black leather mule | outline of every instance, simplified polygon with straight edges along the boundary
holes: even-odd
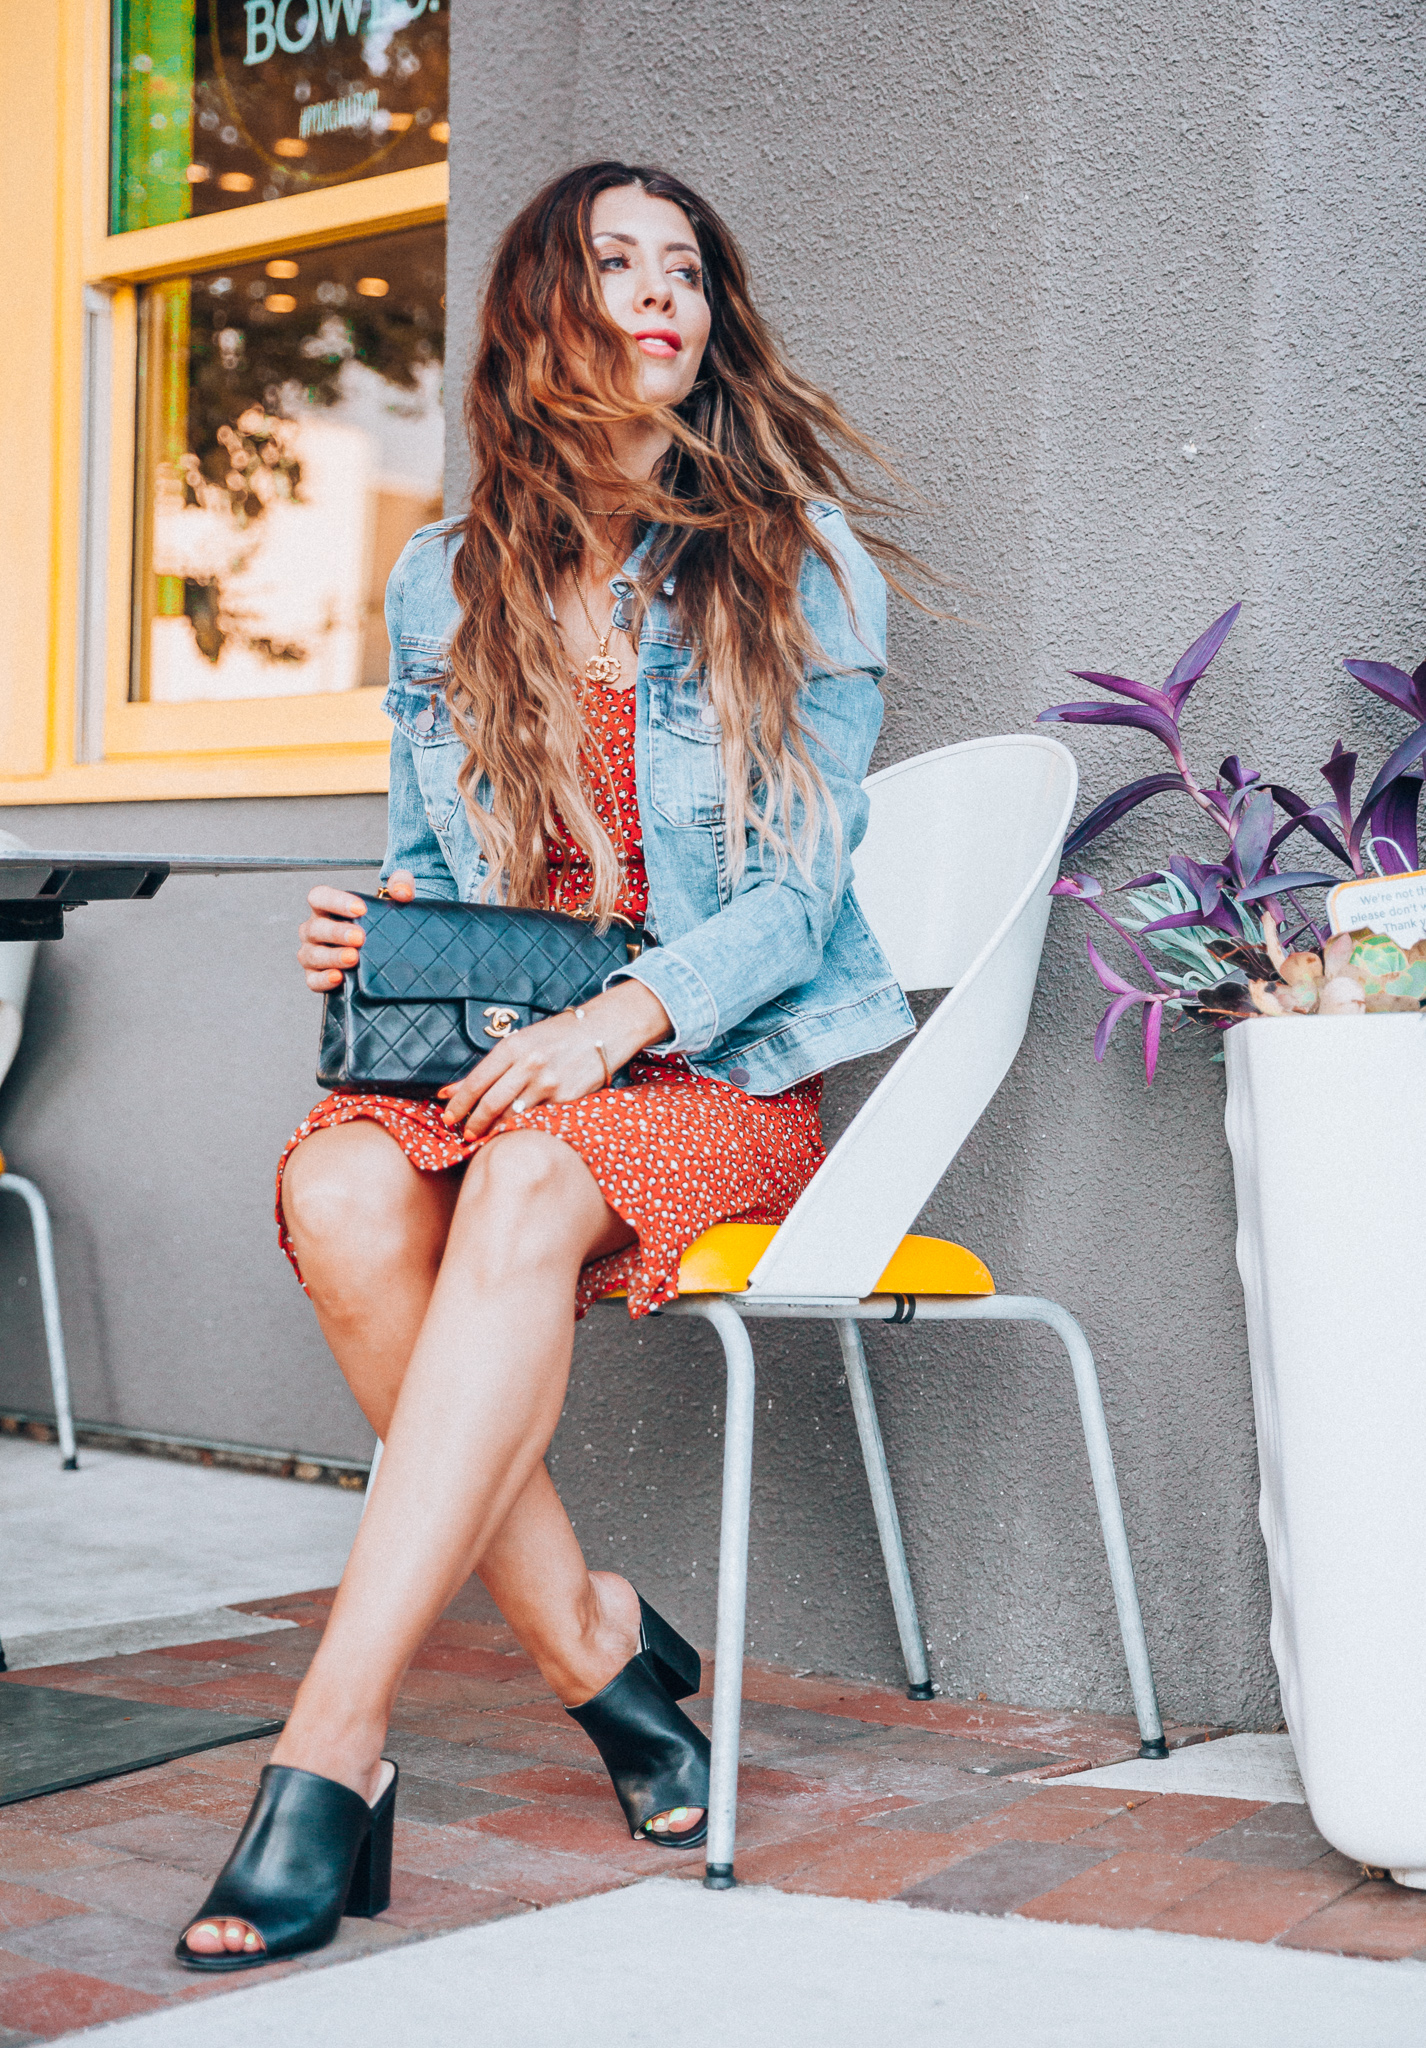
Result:
[[[386,1759],[392,1774],[373,1806],[345,1785],[302,1770],[270,1764],[262,1771],[259,1790],[239,1840],[204,1903],[175,1946],[176,1959],[190,1969],[218,1972],[251,1969],[278,1958],[322,1947],[334,1938],[343,1915],[372,1918],[388,1907],[398,1768]],[[187,1947],[187,1937],[199,1924],[242,1920],[263,1939],[262,1950],[201,1954]]]
[[[639,1651],[591,1701],[567,1710],[591,1738],[605,1763],[631,1833],[667,1847],[692,1848],[706,1841],[710,1751],[708,1739],[675,1702],[699,1690],[702,1667],[697,1652],[642,1599]],[[681,1831],[655,1831],[648,1825],[656,1816],[686,1807],[703,1808],[704,1818],[697,1827]]]

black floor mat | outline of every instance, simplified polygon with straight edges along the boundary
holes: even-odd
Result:
[[[211,1748],[276,1733],[283,1722],[230,1713],[132,1701],[29,1684],[0,1681],[0,1806],[76,1787]]]

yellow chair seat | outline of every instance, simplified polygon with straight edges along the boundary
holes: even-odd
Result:
[[[947,1241],[924,1236],[906,1235],[871,1292],[875,1294],[932,1295],[989,1295],[995,1292],[994,1280],[983,1262],[969,1250]],[[730,1294],[746,1291],[752,1271],[775,1236],[778,1226],[725,1222],[711,1227],[691,1245],[680,1260],[679,1295]]]

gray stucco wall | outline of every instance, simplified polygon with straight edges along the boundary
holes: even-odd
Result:
[[[308,876],[173,878],[150,904],[95,905],[71,915],[64,940],[39,947],[23,1042],[0,1096],[0,1141],[13,1168],[40,1183],[52,1210],[76,1415],[204,1439],[366,1457],[371,1437],[332,1362],[274,1233],[273,1172],[280,1149],[314,1100],[318,1010],[293,959]],[[290,801],[129,804],[4,811],[0,825],[31,842],[66,850],[380,856],[386,839],[382,797]],[[0,1205],[0,1405],[48,1411],[49,1386],[24,1208],[10,1198]],[[334,878],[369,885],[369,873]]]
[[[1415,660],[1426,648],[1420,573],[1422,228],[1410,160],[1426,55],[1420,11],[1387,4],[1034,8],[693,0],[670,11],[534,0],[520,12],[459,0],[449,298],[453,333],[469,332],[480,272],[499,226],[544,175],[599,152],[667,163],[707,193],[745,241],[759,295],[799,362],[892,450],[935,505],[906,529],[928,560],[963,579],[965,624],[939,626],[897,606],[882,760],[1027,723],[1075,665],[1154,676],[1234,596],[1249,602],[1189,724],[1204,765],[1234,748],[1308,784],[1338,728],[1374,749],[1405,729],[1366,710],[1335,664],[1346,651]],[[45,963],[24,1064],[0,1098],[0,1140],[57,1195],[83,1408],[174,1429],[338,1451],[364,1439],[268,1233],[270,1158],[307,1100],[312,1017],[290,968],[290,888],[250,885],[241,919],[213,884],[172,884],[148,910],[91,912]],[[1056,1295],[1081,1318],[1097,1351],[1165,1711],[1262,1726],[1278,1720],[1255,1506],[1254,1449],[1220,1079],[1205,1044],[1176,1042],[1147,1098],[1129,1038],[1097,1069],[1087,1049],[1097,1007],[1072,916],[1053,923],[1036,1014],[1020,1063],[928,1210],[925,1227],[975,1245],[1004,1286]],[[909,1330],[869,1338],[886,1436],[937,1675],[950,1691],[1117,1708],[1128,1702],[1068,1381],[1046,1334]],[[712,1344],[683,1327],[586,1325],[552,1463],[594,1561],[620,1566],[711,1639],[720,1397]],[[750,1644],[799,1666],[894,1677],[897,1653],[844,1392],[824,1337],[763,1333]],[[54,842],[361,848],[379,831],[372,801],[145,807],[45,818]],[[243,955],[227,1026],[231,1070],[214,1091],[180,1080],[217,976],[184,938],[199,914]],[[4,1220],[2,1396],[38,1395],[32,1325],[15,1316],[13,1224]],[[1073,736],[1090,796],[1159,763],[1129,736]],[[1172,814],[1162,808],[1099,863],[1122,875],[1164,856]],[[833,1077],[827,1122],[835,1129],[870,1079],[859,1070]]]

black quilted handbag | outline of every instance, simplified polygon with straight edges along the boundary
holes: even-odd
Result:
[[[618,922],[601,934],[592,923],[556,912],[444,901],[402,903],[380,898],[369,903],[358,964],[325,999],[317,1080],[331,1089],[427,1098],[462,1077],[509,1032],[598,995],[609,972],[637,954],[643,937]]]

